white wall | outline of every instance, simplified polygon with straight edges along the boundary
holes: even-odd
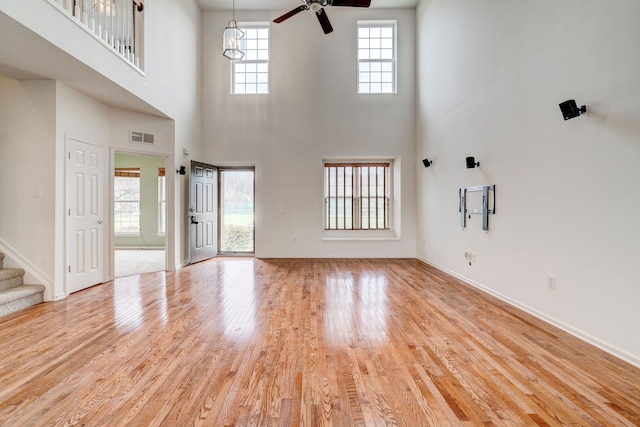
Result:
[[[568,0],[560,2],[547,0],[533,2],[453,0],[423,0],[417,10],[419,73],[417,156],[435,159],[433,166],[418,172],[418,256],[514,303],[640,366],[640,315],[639,230],[635,216],[640,210],[638,195],[640,146],[640,25],[640,3],[628,1]],[[462,231],[458,211],[458,187],[495,183],[497,204],[488,234],[481,231],[479,217],[474,217]],[[588,115],[564,122],[557,105],[570,97],[589,107]],[[464,157],[474,155],[481,163],[480,169],[465,169]],[[470,267],[463,252],[474,251],[477,259]],[[547,275],[556,277],[556,290],[547,288]]]
[[[105,177],[110,176],[109,171],[112,166],[110,146],[122,151],[163,153],[164,157],[173,164],[173,141],[176,126],[172,120],[112,108],[62,83],[53,81],[19,81],[0,75],[0,195],[0,249],[9,255],[6,265],[26,268],[26,283],[40,283],[46,286],[45,297],[47,301],[66,297],[65,216],[65,193],[66,141],[71,138],[103,146]],[[138,130],[156,135],[156,145],[152,150],[129,142],[129,130]],[[110,278],[111,253],[110,244],[112,232],[105,226],[105,280]],[[110,180],[106,178],[102,191],[102,208],[108,223]],[[173,189],[174,175],[168,174],[168,181]]]
[[[256,165],[256,254],[262,257],[415,257],[415,63],[414,52],[415,10],[329,8],[328,13],[334,28],[334,33],[324,35],[313,13],[302,13],[282,24],[271,24],[270,57],[270,95],[230,95],[230,62],[221,55],[222,31],[230,18],[229,12],[206,12],[203,18],[203,97],[204,160],[215,165],[236,164]],[[395,240],[323,241],[322,158],[362,156],[399,158],[401,163],[401,209],[401,237]],[[394,95],[356,95],[356,23],[358,19],[396,19],[398,23],[398,93]],[[238,22],[253,21],[269,22],[276,17],[273,12],[242,12],[235,13]]]
[[[201,146],[200,43],[200,10],[195,0],[180,1],[158,0],[145,4],[145,45],[146,59],[144,75],[133,69],[92,36],[75,24],[57,8],[44,0],[23,0],[19,2],[0,0],[0,14],[16,34],[4,34],[5,38],[22,40],[26,47],[18,51],[4,48],[5,56],[0,58],[0,63],[39,75],[47,75],[49,68],[53,77],[75,87],[89,88],[96,99],[114,100],[113,93],[122,94],[113,105],[119,108],[142,109],[137,111],[157,111],[164,120],[170,121],[173,133],[167,140],[170,145],[164,150],[170,153],[172,164],[167,164],[168,169],[184,163],[187,158],[181,153],[185,147],[195,156],[199,154]],[[172,233],[181,238],[172,242],[175,246],[169,250],[171,266],[181,266],[187,258],[186,223],[185,218],[187,190],[186,183],[181,181],[175,187],[172,180],[168,189],[173,193],[170,218],[176,220]],[[48,42],[24,37],[24,28],[15,26],[7,17],[16,21]],[[114,132],[119,132],[117,123]]]
[[[65,200],[66,190],[66,164],[67,142],[70,138],[102,147],[103,161],[102,168],[105,178],[108,178],[108,149],[110,137],[110,128],[108,116],[109,110],[107,106],[57,81],[56,86],[56,125],[55,134],[56,138],[55,153],[55,164],[56,206],[54,211],[56,236],[55,241],[55,299],[66,297],[67,293],[66,287],[67,267],[69,260],[65,258],[66,249],[65,245],[67,216],[65,214],[67,205]],[[104,179],[100,194],[104,195],[99,205],[106,223],[108,225],[108,190],[108,179]],[[110,256],[107,246],[108,230],[105,226],[104,233],[104,253],[105,279],[110,277],[108,268]]]
[[[11,258],[5,260],[5,267],[22,266],[30,272],[25,278],[25,283],[41,283],[47,286],[47,298],[52,299],[55,267],[53,254],[55,237],[54,217],[55,195],[55,164],[51,161],[55,156],[55,114],[56,84],[51,81],[19,81],[0,75],[0,249]]]

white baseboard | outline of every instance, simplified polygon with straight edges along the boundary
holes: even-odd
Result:
[[[118,246],[114,248],[116,249],[114,250],[165,250],[165,246]]]
[[[177,271],[189,265],[189,263],[190,262],[186,261],[179,264],[174,265],[173,268],[173,269],[167,271]]]
[[[417,259],[435,268],[453,276],[476,288],[532,315],[537,318],[558,328],[622,360],[630,364],[640,368],[640,358],[602,340],[546,314],[519,302],[490,288],[453,271],[421,257],[417,257]]]
[[[23,256],[18,251],[0,237],[0,251],[14,263],[25,271],[25,281],[29,284],[42,284],[46,288],[44,293],[45,301],[50,301],[52,300],[54,289],[54,280],[50,278],[36,266]],[[7,260],[5,257],[5,263]]]

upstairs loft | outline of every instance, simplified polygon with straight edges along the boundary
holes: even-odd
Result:
[[[144,6],[142,0],[46,0],[55,6],[63,13],[102,43],[107,46],[128,63],[140,72],[144,72]]]

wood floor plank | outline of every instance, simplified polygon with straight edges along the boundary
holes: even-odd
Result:
[[[170,273],[152,273],[120,279],[73,294],[66,300],[41,304],[0,319],[0,425],[175,426],[478,426],[556,426],[561,425],[640,426],[640,370],[570,335],[415,259],[283,259],[217,258]]]

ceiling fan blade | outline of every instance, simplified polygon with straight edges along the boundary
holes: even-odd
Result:
[[[332,26],[324,9],[325,8],[321,8],[316,14],[320,23],[325,35],[326,34],[331,33],[333,30]]]
[[[338,6],[359,7],[363,7],[367,8],[370,7],[371,0],[333,0],[330,4],[334,6]]]
[[[288,19],[302,11],[307,10],[309,7],[306,5],[302,5],[273,20],[274,23],[280,23]]]

